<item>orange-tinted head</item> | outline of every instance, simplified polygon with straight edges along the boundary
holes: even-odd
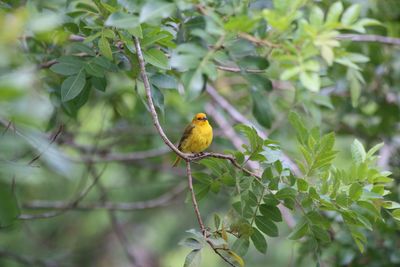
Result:
[[[194,117],[192,121],[193,123],[198,124],[208,124],[208,120],[206,114],[204,113],[197,113]]]

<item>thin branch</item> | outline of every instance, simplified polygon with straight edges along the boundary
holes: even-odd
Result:
[[[119,222],[114,210],[108,210],[108,214],[110,219],[111,225],[116,236],[121,245],[122,246],[126,256],[133,267],[138,266],[137,260],[129,248],[129,241],[122,228]],[[107,192],[105,188],[100,182],[101,181],[98,181],[95,183],[101,194],[101,199],[104,203],[105,202],[109,199],[108,198]],[[93,179],[95,182],[98,175],[95,169],[92,165],[91,163],[88,163],[87,167]]]
[[[59,210],[49,212],[40,214],[21,214],[18,218],[18,219],[23,220],[30,220],[39,219],[50,218],[61,215],[71,209],[77,206],[78,206],[79,202],[82,201],[95,185],[105,170],[105,166],[100,173],[99,171],[98,176],[94,178],[92,183],[85,189],[79,194],[80,195],[70,202],[64,207]]]
[[[152,98],[152,94],[150,84],[146,72],[144,59],[140,44],[139,39],[133,36],[136,49],[138,59],[139,63],[141,76],[143,81],[146,93],[147,102],[152,116],[153,123],[160,135],[164,142],[178,155],[186,161],[187,167],[188,177],[190,189],[191,190],[193,203],[196,208],[195,209],[196,215],[202,232],[204,235],[206,230],[202,220],[198,208],[197,202],[194,193],[192,185],[192,179],[190,167],[190,162],[193,160],[209,157],[221,158],[229,160],[235,167],[240,169],[247,174],[252,175],[260,179],[259,176],[244,168],[238,164],[233,156],[215,153],[205,153],[201,155],[188,155],[178,150],[168,138],[165,134],[159,122]],[[220,253],[217,248],[215,248],[212,242],[207,238],[207,241],[214,251],[218,255],[231,266],[235,267],[235,265],[229,261],[230,260]]]
[[[192,203],[201,232],[206,240],[207,242],[214,251],[217,254],[226,262],[231,266],[235,266],[234,264],[230,262],[230,260],[223,255],[218,251],[218,247],[217,249],[212,242],[208,237],[207,229],[206,228],[202,220],[201,215],[197,201],[195,193],[193,187],[193,182],[191,170],[190,161],[186,161],[186,166],[188,181],[189,190],[191,194]]]
[[[237,149],[241,149],[244,142],[242,140],[236,133],[230,123],[226,120],[222,114],[218,112],[216,107],[210,104],[206,104],[206,109],[207,113],[211,114],[214,120],[224,132],[224,136],[226,136],[233,144]],[[281,204],[279,204],[278,207],[280,210],[285,221],[289,227],[289,228],[293,228],[295,226],[296,222],[289,210]],[[259,166],[257,162],[249,161],[248,164],[250,168],[254,170],[258,170]]]
[[[44,260],[36,258],[29,257],[24,255],[17,254],[17,253],[2,249],[0,249],[0,258],[7,258],[16,262],[29,266],[38,266],[51,267],[55,267],[60,266],[60,264],[54,261],[50,260]]]
[[[39,152],[37,156],[36,156],[30,161],[29,161],[28,165],[31,165],[41,157],[50,147],[56,140],[61,133],[62,133],[63,129],[63,125],[61,124],[56,132],[51,139],[49,143],[43,150]]]
[[[340,40],[349,40],[357,42],[376,42],[384,44],[393,45],[400,45],[400,38],[389,37],[385,36],[377,35],[373,35],[353,34],[339,34],[336,38]]]
[[[281,46],[277,44],[272,43],[269,41],[264,39],[260,39],[247,33],[238,33],[239,37],[245,39],[258,45],[262,45],[274,48],[280,48]]]
[[[262,130],[243,115],[223,97],[219,94],[215,88],[210,85],[207,85],[206,90],[207,92],[218,105],[222,108],[236,121],[240,123],[252,126],[256,129],[260,137],[264,139],[267,138],[268,134],[267,132]],[[289,157],[284,154],[282,156],[282,160],[288,165],[295,175],[299,176],[301,173],[297,166]]]
[[[127,162],[141,160],[159,156],[164,155],[170,152],[170,149],[167,147],[159,147],[161,148],[157,148],[144,151],[140,151],[129,153],[124,154],[120,153],[100,154],[97,154],[95,158],[91,157],[84,156],[79,159],[71,159],[74,161],[78,162],[82,162],[82,161],[86,163],[91,162],[91,163],[108,162],[117,162],[115,161],[123,162]]]
[[[175,146],[168,138],[164,132],[159,122],[158,116],[153,102],[151,88],[146,72],[145,65],[144,57],[141,48],[139,39],[137,37],[133,37],[137,53],[142,81],[143,81],[146,93],[146,97],[150,111],[153,122],[153,124],[166,145],[170,147],[174,152],[182,158],[186,160],[187,156],[179,150]]]
[[[137,53],[140,69],[141,76],[143,81],[146,93],[146,97],[150,111],[152,116],[153,124],[166,145],[170,147],[175,153],[186,161],[192,161],[201,159],[211,157],[229,160],[235,167],[250,175],[260,179],[260,176],[259,176],[244,168],[238,163],[232,155],[228,155],[216,153],[211,153],[209,152],[198,155],[187,154],[180,151],[175,146],[168,138],[164,132],[159,122],[158,116],[153,102],[151,88],[146,72],[144,59],[139,40],[137,37],[133,37]]]
[[[115,203],[107,201],[100,203],[80,203],[73,207],[68,208],[71,210],[83,211],[92,210],[105,209],[103,210],[126,211],[130,211],[150,209],[168,206],[170,204],[186,189],[186,183],[180,183],[171,190],[156,198],[144,201],[136,202],[123,202]],[[68,207],[69,203],[62,201],[51,201],[35,200],[22,205],[23,208],[28,209],[64,209]]]
[[[238,67],[232,67],[228,66],[216,65],[217,69],[219,69],[225,71],[237,73],[245,72],[248,73],[265,73],[265,70],[253,69],[242,69]]]
[[[206,229],[202,220],[198,204],[196,198],[195,193],[193,187],[193,182],[190,164],[190,161],[186,161],[186,166],[188,181],[189,190],[191,194],[192,201],[194,209],[202,234],[206,237],[207,235]]]

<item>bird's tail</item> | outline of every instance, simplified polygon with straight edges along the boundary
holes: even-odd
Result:
[[[177,156],[173,164],[173,167],[176,167],[179,163],[181,159],[179,156]]]

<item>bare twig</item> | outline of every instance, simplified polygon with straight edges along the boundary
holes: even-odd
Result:
[[[217,249],[212,242],[208,237],[207,229],[206,228],[202,220],[201,215],[197,201],[195,193],[193,187],[193,182],[190,164],[190,161],[186,161],[186,167],[188,180],[189,192],[190,190],[193,206],[196,216],[201,232],[206,240],[207,242],[214,251],[217,254],[226,262],[231,266],[235,266],[234,264],[230,262],[230,260],[223,255],[218,251],[218,247]]]
[[[47,150],[56,140],[61,133],[62,133],[63,129],[63,125],[61,124],[56,132],[51,139],[49,143],[46,147],[46,148],[39,152],[37,156],[36,156],[30,161],[29,161],[28,165],[31,165],[41,157]]]
[[[73,207],[68,208],[71,210],[84,211],[101,209],[119,211],[131,211],[149,209],[164,207],[170,204],[186,189],[186,183],[180,183],[172,188],[171,190],[156,198],[144,201],[136,202],[123,202],[115,203],[107,201],[100,203],[80,203]],[[51,201],[35,200],[22,205],[23,208],[28,209],[65,209],[69,204],[68,202],[60,201]]]
[[[206,230],[201,218],[196,199],[194,193],[192,185],[192,179],[190,167],[190,162],[194,160],[208,157],[212,157],[226,159],[230,161],[236,168],[240,169],[244,172],[257,178],[260,179],[259,176],[244,168],[238,164],[233,156],[215,153],[205,153],[201,155],[188,155],[178,150],[168,138],[165,134],[159,122],[152,98],[151,87],[146,73],[144,57],[143,56],[139,40],[138,38],[134,37],[135,45],[140,68],[141,75],[144,85],[146,93],[146,97],[154,125],[163,140],[175,153],[186,161],[189,184],[192,195],[192,198],[200,228],[203,234],[207,234],[205,232]],[[214,251],[218,255],[225,261],[230,265],[234,267],[235,265],[229,261],[230,260],[220,253],[217,248],[215,248],[212,242],[207,238],[207,241]]]
[[[389,37],[385,36],[377,35],[373,35],[353,34],[339,34],[336,38],[340,40],[349,40],[357,42],[376,42],[384,44],[393,45],[400,45],[400,38]]]
[[[108,214],[110,218],[111,225],[115,234],[116,235],[118,240],[123,248],[126,256],[133,267],[138,266],[137,260],[130,249],[129,248],[129,241],[122,228],[118,221],[117,217],[114,210],[108,210]],[[89,172],[90,172],[94,182],[101,194],[101,199],[104,203],[108,200],[108,196],[105,187],[95,178],[99,176],[98,175],[95,169],[90,162],[89,164],[88,162],[87,167]]]
[[[206,110],[213,118],[220,127],[224,131],[224,135],[230,140],[237,149],[241,149],[244,142],[242,140],[236,133],[231,125],[227,121],[222,114],[218,112],[216,107],[210,104],[206,104]],[[281,204],[279,204],[278,207],[280,210],[285,221],[289,227],[289,228],[293,228],[295,226],[296,222],[289,210]],[[249,160],[248,164],[251,169],[255,170],[259,170],[259,165],[255,162]]]
[[[82,201],[95,185],[105,170],[105,166],[100,173],[99,171],[98,176],[94,178],[92,183],[85,189],[73,200],[67,205],[63,208],[61,208],[58,210],[45,213],[37,214],[21,214],[18,218],[18,219],[23,220],[28,220],[41,219],[50,218],[61,215],[67,211],[77,206],[78,206],[79,202]]]
[[[139,63],[141,76],[143,81],[146,93],[146,97],[150,111],[152,116],[153,124],[166,145],[170,147],[175,153],[186,161],[190,161],[197,160],[204,158],[211,157],[229,160],[236,168],[240,169],[244,172],[259,179],[259,176],[244,168],[238,163],[232,155],[228,155],[217,153],[204,153],[200,155],[196,155],[186,154],[177,149],[174,144],[170,141],[164,132],[159,122],[158,116],[153,103],[152,96],[151,87],[146,73],[144,57],[141,48],[139,39],[136,37],[134,37],[135,46]]]
[[[258,45],[262,45],[274,48],[278,48],[281,47],[280,45],[272,43],[269,41],[264,39],[260,39],[254,36],[247,33],[239,33],[239,37],[245,39]]]
[[[44,260],[36,258],[29,257],[24,255],[17,254],[17,253],[2,249],[0,249],[0,258],[7,258],[11,260],[15,261],[21,264],[23,264],[27,266],[37,266],[52,267],[56,267],[60,266],[60,264],[52,260]]]
[[[238,67],[224,66],[220,65],[216,65],[217,68],[224,71],[239,73],[241,72],[252,73],[265,73],[265,70],[253,69],[242,69]]]
[[[208,93],[217,104],[222,108],[237,122],[252,126],[256,129],[260,137],[264,139],[267,138],[268,135],[269,134],[258,127],[243,115],[223,97],[219,94],[215,88],[210,85],[207,85],[206,90]],[[288,165],[295,175],[300,176],[301,174],[297,166],[289,157],[284,154],[282,156],[282,160]]]
[[[106,162],[117,162],[115,161],[123,162],[127,162],[141,160],[159,156],[166,154],[170,152],[170,149],[167,147],[159,147],[161,148],[157,148],[144,151],[140,151],[129,153],[124,154],[120,153],[100,154],[97,154],[95,158],[91,156],[84,156],[80,159],[72,159],[73,161],[80,162],[89,162],[93,163]]]
[[[207,236],[206,229],[202,220],[195,194],[193,187],[193,182],[190,164],[190,161],[186,161],[186,166],[188,181],[189,190],[191,194],[192,201],[194,209],[198,222],[200,229],[202,233],[205,237]]]

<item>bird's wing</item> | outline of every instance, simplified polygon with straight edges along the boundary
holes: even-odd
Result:
[[[182,149],[182,145],[185,140],[189,137],[192,131],[195,127],[196,126],[192,123],[190,124],[186,127],[182,136],[179,142],[178,149],[180,150]]]

